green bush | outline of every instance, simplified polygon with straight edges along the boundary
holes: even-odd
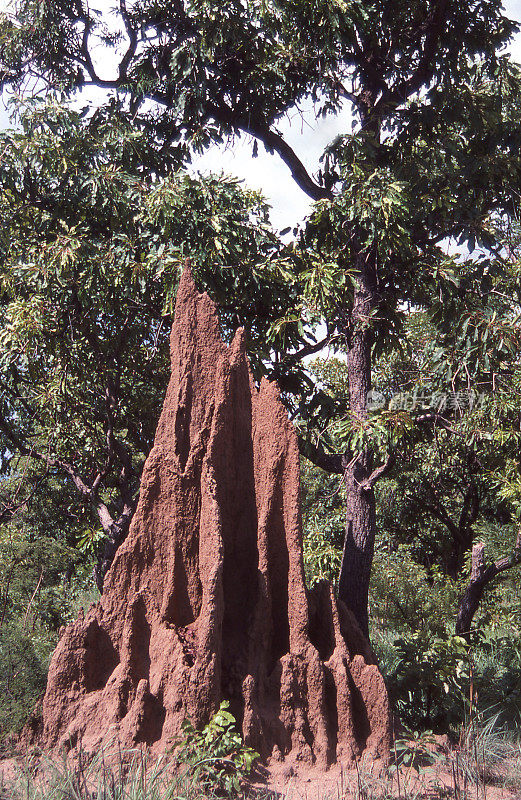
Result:
[[[345,498],[341,477],[336,475],[324,477],[323,472],[302,457],[301,462],[301,478],[303,525],[303,555],[307,586],[312,586],[325,578],[336,586],[339,575],[345,529]]]
[[[188,774],[204,788],[224,797],[237,796],[241,790],[241,783],[250,774],[253,764],[259,756],[254,750],[244,745],[241,736],[236,730],[234,717],[228,710],[229,703],[223,700],[218,711],[202,730],[197,730],[190,721],[185,720],[183,724],[184,737],[174,745],[176,758],[179,763],[188,767]]]
[[[15,522],[0,527],[0,741],[5,743],[10,734],[19,731],[45,690],[49,660],[56,643],[60,626],[76,615],[85,586],[91,582],[89,565],[78,567],[79,559],[76,550],[62,543]],[[69,568],[76,568],[77,572],[67,581],[64,576]]]
[[[49,658],[55,643],[54,638],[44,632],[29,633],[17,624],[6,624],[0,630],[0,743],[5,742],[8,735],[19,731],[45,691]]]
[[[411,632],[425,629],[443,637],[446,630],[454,625],[459,586],[435,567],[428,570],[416,561],[410,545],[398,545],[391,550],[388,544],[380,541],[376,547],[371,579],[370,596],[372,617],[394,630]]]
[[[395,669],[388,679],[389,692],[400,721],[412,730],[430,729],[440,733],[447,732],[450,727],[456,727],[464,720],[470,673],[469,647],[466,641],[460,637],[453,635],[442,637],[435,635],[428,631],[409,633],[395,642],[398,659]]]

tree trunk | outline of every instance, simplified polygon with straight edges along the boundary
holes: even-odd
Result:
[[[457,635],[468,637],[469,635],[473,619],[483,595],[483,592],[486,584],[484,579],[486,574],[485,559],[485,543],[476,543],[472,549],[472,557],[471,576],[469,584],[461,598],[458,610],[455,631]]]
[[[472,550],[472,558],[471,575],[469,584],[461,598],[459,605],[455,629],[456,634],[469,638],[473,617],[477,611],[485,589],[488,584],[503,573],[521,564],[521,528],[518,532],[515,545],[511,555],[492,563],[487,566],[485,559],[485,543],[474,543]]]
[[[105,576],[112,563],[118,548],[127,537],[132,519],[137,505],[137,494],[133,499],[130,495],[128,487],[126,487],[126,499],[124,503],[123,510],[117,520],[113,520],[110,516],[104,504],[100,503],[98,509],[98,515],[102,524],[106,536],[103,546],[93,570],[94,580],[101,594],[103,591],[103,585]]]
[[[474,480],[470,480],[464,495],[462,508],[458,524],[450,527],[451,539],[451,549],[447,561],[447,573],[454,580],[458,580],[464,565],[465,555],[471,547],[474,539],[474,533],[473,526],[479,515],[480,504],[479,495]],[[470,461],[475,457],[471,449],[466,460]]]
[[[353,613],[362,631],[367,637],[369,632],[368,615],[368,603],[369,585],[373,558],[376,524],[374,491],[372,485],[364,485],[373,470],[373,451],[367,446],[361,452],[353,453],[345,473],[346,487],[346,533],[339,582],[339,596]],[[371,316],[377,304],[375,258],[370,254],[365,254],[360,260],[360,268],[350,321],[346,335],[348,350],[347,356],[350,412],[353,416],[355,426],[359,420],[362,424],[367,414],[367,395],[371,388],[371,347],[372,343]]]

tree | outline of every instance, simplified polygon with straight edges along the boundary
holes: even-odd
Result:
[[[2,439],[1,521],[10,522],[22,508],[28,520],[38,507],[41,520],[47,519],[42,496],[54,496],[56,511],[52,521],[69,544],[76,545],[90,526],[94,538],[101,529],[104,538],[95,575],[100,589],[116,548],[126,535],[136,506],[141,469],[151,447],[168,375],[168,342],[171,312],[179,272],[188,254],[201,283],[210,283],[214,292],[228,296],[233,285],[235,302],[228,312],[223,308],[222,323],[227,335],[240,323],[248,324],[249,339],[265,342],[270,317],[263,314],[263,305],[272,307],[273,284],[256,281],[255,264],[266,264],[278,250],[278,242],[266,222],[266,208],[255,193],[243,191],[235,180],[222,178],[194,179],[175,173],[164,179],[144,173],[135,156],[143,150],[143,133],[131,129],[124,119],[106,119],[102,113],[86,121],[82,115],[51,100],[21,109],[21,130],[1,134],[0,200],[1,234],[0,434]],[[277,291],[281,303],[287,302],[287,292]]]
[[[158,144],[176,147],[179,158],[237,133],[249,135],[282,158],[299,187],[317,203],[300,241],[301,256],[310,269],[301,271],[295,284],[302,289],[300,356],[317,350],[317,341],[310,337],[318,319],[326,320],[326,343],[334,339],[345,349],[349,375],[349,409],[354,433],[344,452],[330,454],[308,442],[305,453],[326,470],[345,475],[347,494],[345,546],[338,591],[368,633],[367,598],[375,535],[374,483],[391,467],[390,453],[378,453],[371,442],[361,436],[367,417],[367,395],[371,388],[371,363],[376,349],[386,346],[400,326],[403,301],[426,307],[436,295],[444,302],[457,290],[444,243],[453,236],[464,243],[494,244],[487,222],[490,214],[511,210],[516,201],[512,188],[519,184],[519,132],[515,97],[519,77],[502,50],[517,26],[503,14],[500,0],[473,0],[465,5],[455,0],[294,0],[283,4],[262,0],[120,1],[113,15],[102,15],[81,0],[21,0],[14,18],[3,17],[0,53],[2,83],[20,87],[38,83],[72,93],[94,84],[117,97],[111,101]],[[354,131],[335,140],[325,154],[322,173],[315,179],[276,127],[286,112],[311,98],[317,115],[337,111],[348,102],[353,113]],[[299,359],[294,353],[276,362],[272,373],[286,387],[307,396],[312,388],[297,367],[297,384],[290,374]],[[98,71],[95,49],[100,43],[113,49],[115,60],[109,76]],[[318,398],[296,404],[304,418],[323,409],[327,418],[331,405]]]
[[[520,305],[519,258],[511,238],[493,260],[484,254],[460,269],[460,280],[466,285],[460,300],[453,303],[450,326],[443,315],[438,327],[427,313],[414,311],[407,316],[399,349],[381,356],[374,365],[373,382],[383,410],[369,412],[367,425],[372,425],[372,442],[394,425],[397,432],[393,446],[395,467],[377,491],[377,509],[380,540],[392,552],[402,552],[397,563],[407,555],[420,574],[430,575],[433,588],[436,574],[452,588],[452,613],[457,634],[467,636],[485,590],[519,564],[521,557],[516,522],[520,515],[519,448],[519,385]],[[348,393],[348,366],[338,359],[319,359],[310,366],[318,381],[337,400],[338,418],[330,426],[331,437],[340,435],[345,427],[342,410]],[[307,516],[319,531],[316,543],[311,538],[308,545],[320,568],[325,555],[330,563],[338,554],[328,532],[322,509],[307,508]],[[339,488],[320,502],[326,507],[338,501]],[[400,597],[391,592],[391,601],[406,620]],[[494,560],[486,565],[484,544]],[[380,428],[381,419],[388,421],[384,430]],[[328,512],[334,520],[334,508]]]
[[[475,460],[477,469],[485,479],[481,495],[489,496],[488,518],[495,518],[506,530],[510,521],[517,522],[517,530],[512,537],[504,534],[495,560],[487,564],[484,543],[476,536],[473,524],[480,512],[479,497],[475,481],[471,481],[462,511],[469,535],[461,537],[462,530],[456,531],[466,550],[472,552],[469,582],[460,599],[456,623],[456,633],[468,636],[481,600],[487,588],[521,563],[521,536],[518,528],[521,515],[519,483],[519,417],[520,411],[519,390],[521,378],[519,356],[521,341],[521,303],[519,225],[515,219],[505,215],[498,225],[497,239],[500,246],[492,259],[482,254],[478,261],[481,267],[479,286],[468,292],[465,307],[460,309],[461,324],[455,329],[443,324],[442,348],[436,354],[439,369],[443,372],[448,368],[451,379],[455,381],[460,373],[480,391],[482,401],[459,431],[469,454]]]

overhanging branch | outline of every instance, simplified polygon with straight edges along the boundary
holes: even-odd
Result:
[[[299,448],[301,454],[315,465],[329,473],[343,475],[347,461],[347,456],[340,454],[331,454],[326,452],[321,445],[315,445],[302,437],[299,437]]]
[[[416,68],[409,77],[383,93],[375,108],[377,114],[382,113],[386,105],[400,105],[412,94],[418,91],[422,86],[430,81],[435,72],[435,57],[441,35],[446,24],[449,7],[449,0],[433,0],[431,11],[426,21],[420,28],[420,37],[424,38],[423,51]],[[422,47],[419,42],[418,48]]]
[[[257,138],[262,142],[269,152],[276,152],[288,167],[295,182],[314,201],[333,199],[333,193],[328,189],[316,183],[311,177],[295,152],[280,135],[266,126],[254,124],[243,125],[239,123],[238,127]]]
[[[208,111],[218,122],[229,127],[241,130],[245,133],[253,136],[261,141],[269,152],[276,152],[289,168],[293,178],[297,184],[309,197],[315,201],[326,199],[333,200],[333,193],[329,190],[315,182],[296,153],[288,144],[280,134],[273,130],[265,122],[239,116],[223,102],[209,104]]]

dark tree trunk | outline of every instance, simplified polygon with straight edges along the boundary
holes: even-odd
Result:
[[[521,528],[518,532],[515,545],[511,555],[492,563],[487,566],[485,558],[485,543],[474,543],[472,550],[472,561],[470,581],[460,600],[455,629],[456,634],[469,638],[473,619],[477,611],[485,589],[489,583],[499,576],[521,563]]]
[[[474,537],[474,531],[470,526],[465,532],[465,537],[463,538],[459,535],[452,535],[450,541],[450,549],[445,559],[447,575],[454,581],[457,581],[460,577],[464,567],[465,561],[465,557],[472,545]]]
[[[127,499],[122,512],[117,520],[106,519],[101,515],[103,526],[106,536],[103,546],[93,570],[94,579],[98,589],[102,594],[104,580],[105,576],[113,561],[118,548],[127,537],[132,519],[137,505],[137,495],[136,497]]]
[[[472,549],[472,564],[470,581],[461,598],[459,604],[455,629],[456,634],[468,638],[474,616],[478,609],[486,585],[485,546],[483,543],[476,543]]]
[[[458,580],[464,565],[465,556],[471,547],[474,539],[474,534],[473,525],[478,518],[480,505],[478,490],[473,480],[470,481],[464,495],[462,508],[458,525],[453,525],[449,528],[451,535],[451,550],[448,556],[447,563],[447,573],[454,580]],[[469,463],[474,457],[474,452],[470,450],[468,458]]]
[[[339,596],[353,613],[363,632],[368,636],[368,598],[376,529],[375,500],[372,483],[367,483],[373,469],[373,453],[369,447],[357,453],[353,453],[345,472],[346,488],[346,533],[339,582]],[[355,292],[352,313],[346,330],[350,412],[354,418],[354,424],[363,423],[367,413],[367,395],[371,388],[371,348],[372,344],[371,317],[377,303],[375,258],[365,253],[360,260],[360,271]]]

